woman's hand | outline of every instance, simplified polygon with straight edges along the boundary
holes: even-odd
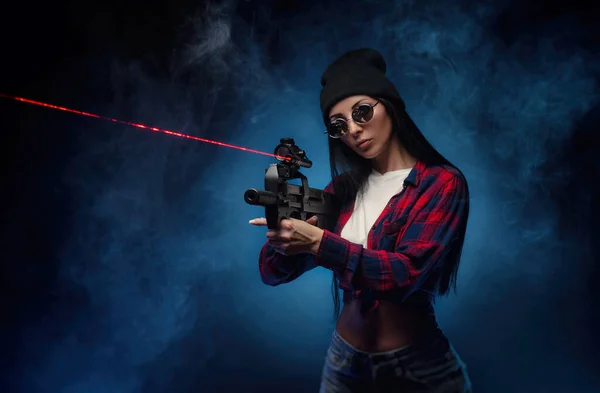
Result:
[[[324,231],[316,226],[317,218],[315,215],[306,221],[291,218],[281,220],[278,230],[268,230],[266,234],[269,243],[276,251],[284,255],[293,255],[301,253],[306,253],[317,254]],[[249,221],[249,223],[255,226],[267,226],[266,218],[257,218]]]

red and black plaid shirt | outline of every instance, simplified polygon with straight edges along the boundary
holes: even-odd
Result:
[[[405,180],[403,190],[391,198],[368,235],[367,247],[343,239],[340,234],[354,210],[354,202],[343,207],[333,232],[325,230],[317,254],[301,254],[290,256],[281,255],[265,242],[259,257],[259,270],[263,282],[273,286],[292,281],[307,271],[317,266],[321,266],[333,271],[339,279],[341,289],[357,295],[364,290],[380,292],[392,291],[400,293],[402,299],[417,291],[423,291],[432,296],[437,295],[440,268],[447,256],[455,253],[464,240],[460,228],[466,225],[468,213],[468,193],[465,179],[460,172],[449,166],[427,166],[419,161]],[[331,182],[324,191],[334,192]]]

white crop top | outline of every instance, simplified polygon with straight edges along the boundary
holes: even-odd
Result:
[[[362,244],[366,249],[368,233],[383,211],[386,205],[395,194],[399,193],[402,189],[404,181],[413,168],[409,168],[387,172],[383,175],[373,170],[363,188],[357,195],[353,212],[350,218],[341,232],[340,236],[349,241],[358,244]]]

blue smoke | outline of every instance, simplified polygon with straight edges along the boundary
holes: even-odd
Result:
[[[241,18],[233,4],[210,7],[187,22],[185,44],[173,54],[168,78],[152,76],[143,61],[113,60],[110,72],[112,103],[95,105],[96,112],[271,152],[281,137],[293,137],[315,163],[305,172],[312,187],[324,187],[329,180],[327,148],[318,106],[319,78],[327,63],[346,50],[370,45],[383,53],[388,61],[389,77],[396,83],[414,120],[437,148],[465,172],[471,187],[472,210],[457,296],[438,301],[438,320],[469,366],[475,383],[485,392],[563,392],[571,380],[592,387],[593,372],[574,362],[567,366],[559,359],[573,355],[568,349],[546,349],[559,332],[547,326],[547,318],[534,311],[556,296],[550,288],[554,270],[562,263],[560,252],[575,245],[559,236],[556,210],[548,190],[570,176],[568,165],[548,178],[540,171],[571,135],[574,123],[597,103],[596,64],[582,47],[564,48],[558,38],[566,25],[554,26],[553,30],[506,45],[494,36],[491,24],[503,8],[488,1],[467,9],[435,3],[370,1],[361,6],[341,8],[326,4],[275,19],[266,7],[257,7],[250,18]],[[22,332],[27,344],[22,353],[35,359],[21,373],[21,392],[73,393],[315,391],[331,329],[330,272],[317,269],[290,284],[274,288],[261,285],[257,270],[258,252],[265,239],[263,230],[248,226],[248,219],[263,216],[263,211],[242,202],[244,189],[263,186],[264,170],[272,161],[266,157],[93,121],[81,130],[80,148],[63,177],[66,185],[78,196],[67,243],[61,253],[59,286],[79,295],[48,311],[45,322]],[[544,386],[541,372],[566,376]],[[278,53],[270,53],[269,45],[280,28]],[[276,380],[298,380],[298,384],[281,389]],[[497,375],[511,376],[498,383]]]

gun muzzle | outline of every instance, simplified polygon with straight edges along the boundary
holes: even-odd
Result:
[[[268,191],[253,189],[247,189],[244,194],[244,199],[248,204],[253,205],[259,205],[263,206],[272,205],[277,205],[277,194]]]

